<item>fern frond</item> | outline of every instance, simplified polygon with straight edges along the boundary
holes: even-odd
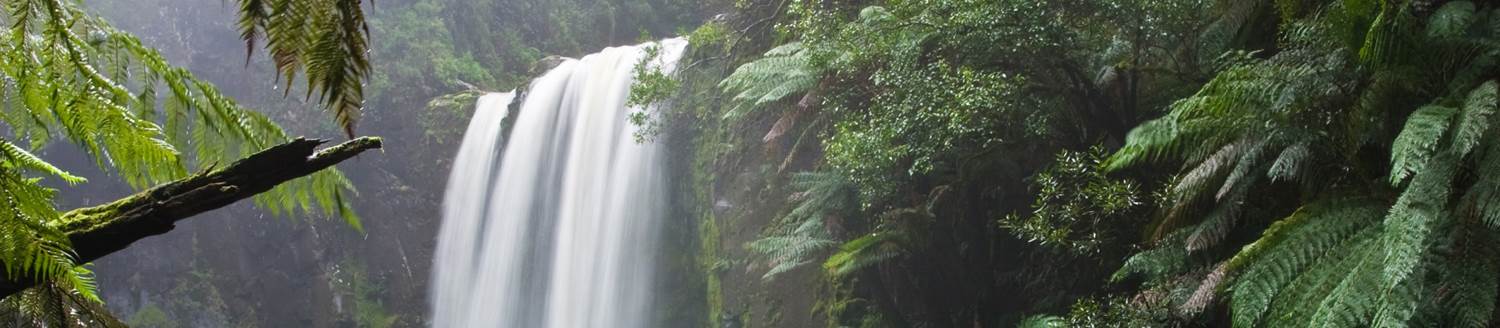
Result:
[[[1374,254],[1380,229],[1371,228],[1362,230],[1341,242],[1324,257],[1301,273],[1297,273],[1294,280],[1275,295],[1270,307],[1263,318],[1264,326],[1308,326],[1314,315],[1321,309],[1322,301],[1343,282],[1353,268]]]
[[[1404,127],[1391,146],[1391,165],[1390,184],[1399,185],[1415,173],[1422,171],[1437,151],[1440,141],[1448,130],[1451,120],[1456,112],[1453,108],[1429,105],[1419,109],[1408,118]]]
[[[822,220],[812,219],[803,222],[795,229],[789,233],[761,238],[746,245],[748,249],[767,258],[772,266],[761,278],[769,281],[778,275],[795,269],[812,262],[812,258],[820,253],[838,246],[837,242],[833,241],[826,231]]]
[[[845,175],[835,172],[800,172],[793,175],[790,184],[791,188],[799,191],[792,196],[797,204],[786,217],[791,220],[804,220],[817,218],[821,219],[826,214],[857,209],[859,193],[857,187]]]
[[[1192,293],[1178,308],[1179,312],[1185,317],[1189,317],[1201,313],[1216,300],[1216,297],[1220,292],[1222,284],[1227,280],[1227,268],[1228,260],[1217,265],[1199,282],[1198,286]]]
[[[59,277],[64,275],[73,267],[73,263],[68,240],[62,233],[49,225],[59,216],[52,203],[55,191],[39,185],[37,179],[24,178],[15,169],[0,166],[0,189],[7,192],[0,196],[0,234],[7,237],[0,240],[0,254],[7,277],[13,278],[28,274],[41,277]]]
[[[1231,316],[1236,327],[1254,327],[1270,308],[1273,300],[1295,280],[1303,276],[1308,267],[1334,253],[1342,252],[1339,246],[1360,231],[1369,230],[1385,210],[1385,205],[1366,199],[1351,199],[1335,198],[1310,202],[1286,218],[1279,220],[1266,229],[1261,238],[1247,245],[1227,262],[1226,269],[1234,278],[1231,301]]]
[[[257,44],[263,36],[263,32],[267,27],[271,18],[270,4],[268,0],[239,0],[239,11],[240,15],[237,26],[241,33],[241,37],[246,43],[246,64],[248,65],[253,54],[257,48]]]
[[[25,150],[5,140],[0,140],[0,164],[6,164],[19,168],[37,171],[58,177],[70,184],[76,184],[88,181],[81,177],[73,175],[56,167]]]
[[[900,246],[894,243],[895,233],[889,232],[875,232],[850,241],[840,246],[838,251],[827,259],[823,264],[824,269],[828,271],[831,276],[839,277],[848,275],[900,256],[903,252]]]
[[[1420,48],[1415,38],[1420,31],[1415,31],[1415,18],[1406,9],[1405,4],[1387,1],[1380,1],[1379,11],[1365,33],[1363,43],[1358,49],[1359,58],[1364,64],[1372,67],[1383,68],[1406,62],[1412,59]]]
[[[1216,245],[1226,237],[1238,222],[1249,191],[1249,183],[1243,183],[1234,187],[1230,195],[1216,204],[1206,217],[1192,229],[1192,233],[1186,241],[1186,250],[1191,253],[1200,251]]]
[[[1177,202],[1191,201],[1196,199],[1210,188],[1211,181],[1222,177],[1225,169],[1232,167],[1242,155],[1242,151],[1245,147],[1245,142],[1237,142],[1226,145],[1209,157],[1201,162],[1193,169],[1185,174],[1174,188],[1172,193],[1175,197]]]
[[[1058,328],[1067,327],[1067,320],[1061,317],[1046,315],[1036,315],[1025,318],[1017,324],[1016,328]]]
[[[1452,187],[1456,160],[1450,154],[1441,154],[1433,160],[1436,164],[1417,174],[1412,182],[1399,198],[1384,221],[1382,241],[1385,249],[1385,259],[1383,263],[1383,291],[1390,294],[1421,268],[1419,264],[1427,253],[1429,246],[1428,241],[1433,233],[1433,228],[1449,218],[1446,207]]]
[[[1178,133],[1177,125],[1171,117],[1164,117],[1146,122],[1134,128],[1127,134],[1125,146],[1112,155],[1104,164],[1107,171],[1118,171],[1146,163],[1160,161],[1180,151],[1180,146],[1175,143]]]
[[[12,325],[32,327],[80,327],[125,328],[128,326],[112,316],[103,304],[76,289],[74,284],[67,280],[51,280],[0,301],[0,321]]]
[[[1454,129],[1450,149],[1460,159],[1468,155],[1481,141],[1487,133],[1491,119],[1500,104],[1500,85],[1493,81],[1488,81],[1470,92],[1457,118]]]
[[[279,76],[285,77],[289,88],[299,71],[305,71],[307,77],[308,97],[317,94],[323,106],[333,113],[336,121],[349,138],[353,138],[355,127],[363,107],[363,81],[369,77],[368,46],[368,27],[366,23],[362,0],[240,0],[238,26],[247,46],[247,52],[253,52],[260,37],[265,35],[267,47]]]
[[[1447,275],[1443,280],[1444,290],[1451,291],[1451,295],[1440,304],[1448,309],[1447,317],[1450,325],[1460,327],[1488,327],[1495,313],[1497,297],[1500,290],[1500,275],[1495,274],[1500,268],[1500,258],[1493,246],[1497,240],[1494,232],[1480,229],[1463,233],[1471,236],[1463,246],[1462,250],[1446,260]]]
[[[1299,142],[1282,150],[1281,154],[1275,159],[1267,172],[1267,176],[1273,181],[1294,181],[1299,179],[1305,172],[1307,168],[1307,164],[1311,159],[1312,153],[1308,142]]]
[[[719,87],[728,93],[734,94],[735,106],[723,116],[727,120],[736,120],[763,106],[812,89],[822,77],[822,70],[812,65],[809,51],[799,42],[793,42],[776,47],[767,52],[763,58],[740,66],[731,74],[719,83]]]
[[[1426,34],[1429,38],[1448,38],[1457,37],[1465,33],[1476,20],[1476,8],[1473,2],[1467,1],[1452,1],[1445,4],[1432,14],[1427,21]]]
[[[800,172],[792,176],[790,188],[796,191],[789,199],[797,205],[780,221],[796,224],[795,228],[785,232],[763,237],[745,245],[748,249],[766,258],[772,268],[762,278],[770,281],[776,276],[813,262],[815,257],[840,245],[827,230],[825,222],[838,214],[856,210],[858,205],[858,191],[852,182],[844,175],[836,172]]]
[[[1128,258],[1121,267],[1111,277],[1111,282],[1119,282],[1134,276],[1142,276],[1148,280],[1161,280],[1168,276],[1181,273],[1188,269],[1188,253],[1182,244],[1188,235],[1187,231],[1180,231],[1171,234],[1159,241],[1157,247],[1138,252]]]
[[[1475,216],[1492,229],[1500,228],[1500,143],[1494,142],[1488,142],[1487,148],[1477,162],[1475,170],[1477,179],[1463,196],[1460,209],[1464,211],[1463,214]]]
[[[1381,284],[1380,267],[1381,263],[1378,248],[1369,243],[1347,258],[1352,261],[1340,264],[1348,264],[1342,270],[1333,272],[1331,276],[1338,282],[1326,295],[1322,295],[1316,309],[1307,320],[1306,327],[1357,327],[1363,324],[1376,313],[1379,306],[1378,297],[1371,297],[1370,291],[1378,289]]]

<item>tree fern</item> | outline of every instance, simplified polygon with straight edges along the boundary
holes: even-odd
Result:
[[[841,174],[833,172],[801,172],[793,176],[790,187],[798,191],[790,197],[796,204],[790,212],[780,220],[784,224],[788,224],[795,228],[782,232],[777,232],[748,243],[747,248],[765,258],[772,267],[761,277],[768,281],[778,275],[814,262],[817,257],[839,245],[828,229],[826,221],[837,220],[837,216],[857,210],[858,192],[849,180]]]
[[[719,84],[720,88],[734,94],[735,106],[724,115],[725,119],[733,120],[744,116],[756,109],[793,95],[805,92],[813,88],[822,77],[822,70],[812,64],[810,50],[805,48],[802,43],[794,42],[776,47],[767,52],[763,58],[740,66]]]
[[[1181,173],[1165,206],[1168,213],[1207,213],[1199,223],[1189,225],[1188,246],[1197,251],[1215,243],[1235,217],[1224,215],[1244,186],[1259,183],[1238,171],[1263,172],[1270,182],[1295,181],[1304,183],[1302,209],[1274,223],[1226,263],[1231,318],[1235,326],[1403,327],[1456,311],[1432,302],[1457,302],[1458,296],[1442,298],[1455,283],[1473,284],[1486,295],[1466,296],[1463,325],[1484,325],[1493,312],[1493,282],[1447,272],[1456,233],[1475,229],[1475,223],[1500,227],[1500,206],[1490,205],[1500,198],[1499,138],[1489,131],[1497,105],[1497,83],[1490,81],[1497,54],[1495,8],[1489,3],[1450,1],[1429,16],[1418,14],[1407,1],[1328,1],[1318,10],[1283,5],[1282,37],[1276,55],[1242,62],[1219,73],[1196,94],[1173,104],[1166,115],[1136,128],[1110,162],[1115,170],[1150,164],[1175,164]],[[1121,272],[1148,272],[1140,267],[1157,268],[1158,281],[1203,276],[1187,268],[1203,261],[1169,252],[1170,247],[1157,247],[1130,258]],[[1247,140],[1266,140],[1265,156],[1248,156]],[[1365,165],[1362,160],[1374,156],[1389,156],[1391,167]],[[1191,299],[1203,300],[1214,279],[1206,279]]]
[[[763,256],[772,266],[761,278],[767,280],[772,280],[778,275],[800,267],[812,262],[816,256],[839,245],[827,232],[822,220],[804,220],[796,229],[786,234],[763,237],[748,244],[748,249]]]
[[[791,197],[798,203],[786,217],[791,220],[803,220],[815,218],[820,218],[825,215],[843,211],[856,210],[858,205],[858,191],[852,182],[842,174],[831,172],[803,172],[795,174],[792,178],[790,187],[798,192]]]

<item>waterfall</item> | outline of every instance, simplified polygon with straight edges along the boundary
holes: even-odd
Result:
[[[524,95],[512,130],[507,138],[501,126],[515,93],[489,94],[480,99],[451,171],[443,203],[443,222],[436,251],[432,285],[433,327],[546,327],[553,328],[598,327],[640,328],[652,326],[653,278],[657,240],[666,206],[662,148],[654,143],[637,143],[633,137],[636,129],[626,118],[635,109],[625,107],[635,66],[645,58],[649,64],[670,72],[687,45],[684,39],[669,39],[658,43],[612,48],[575,60],[567,60],[532,83]]]

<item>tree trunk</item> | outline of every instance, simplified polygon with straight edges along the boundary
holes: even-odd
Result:
[[[77,264],[88,263],[125,248],[134,242],[147,237],[163,234],[173,229],[176,222],[210,210],[216,209],[270,190],[279,184],[320,171],[368,150],[381,148],[381,138],[362,137],[319,151],[315,149],[326,141],[299,138],[288,143],[276,146],[250,156],[222,169],[210,169],[205,172],[152,188],[128,197],[98,206],[72,210],[62,215],[59,228],[70,240]],[[13,277],[0,274],[0,299],[37,285],[46,278],[21,273]]]

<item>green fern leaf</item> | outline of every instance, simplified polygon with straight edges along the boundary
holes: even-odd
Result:
[[[1436,152],[1439,142],[1448,129],[1452,118],[1457,111],[1452,108],[1437,106],[1424,106],[1411,115],[1408,119],[1403,129],[1391,146],[1392,165],[1390,177],[1390,184],[1399,185],[1412,175],[1423,170]]]
[[[0,163],[6,163],[21,168],[33,170],[41,172],[58,177],[71,184],[76,184],[88,181],[81,177],[73,175],[56,167],[25,150],[5,140],[0,140],[0,159]]]
[[[719,87],[728,93],[734,94],[735,106],[723,116],[727,120],[737,120],[766,105],[812,89],[822,77],[822,70],[812,65],[808,49],[797,41],[779,46],[767,52],[763,58],[740,66],[720,83]]]
[[[1232,289],[1231,314],[1235,327],[1250,327],[1261,321],[1273,302],[1300,277],[1310,276],[1304,272],[1314,264],[1342,251],[1339,246],[1363,230],[1379,230],[1370,228],[1385,211],[1385,205],[1367,199],[1341,199],[1337,198],[1310,202],[1288,217],[1278,221],[1265,231],[1261,238],[1247,245],[1226,263],[1226,271],[1236,276]]]
[[[1476,19],[1475,13],[1476,9],[1474,3],[1467,1],[1452,1],[1445,4],[1429,17],[1426,33],[1430,38],[1451,38],[1461,36],[1472,26]]]
[[[831,256],[823,263],[823,267],[834,277],[839,277],[848,275],[897,257],[901,254],[900,247],[893,242],[896,234],[889,232],[875,232],[850,241],[840,246],[838,252]]]
[[[1481,142],[1488,130],[1491,117],[1496,111],[1500,101],[1500,85],[1492,80],[1481,85],[1470,92],[1463,106],[1454,130],[1451,148],[1453,153],[1462,158],[1466,156]]]

